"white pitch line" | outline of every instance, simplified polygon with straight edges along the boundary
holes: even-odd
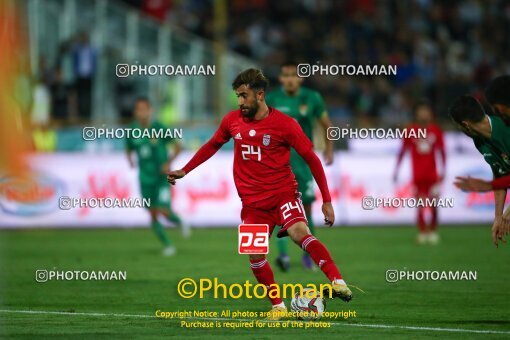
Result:
[[[486,330],[479,330],[455,328],[424,327],[420,326],[404,326],[394,325],[372,324],[359,324],[351,323],[329,322],[335,326],[349,326],[369,328],[396,329],[424,331],[451,332],[482,334],[504,334],[509,335],[510,331]],[[120,317],[143,318],[148,318],[161,319],[151,315],[129,314],[105,313],[89,312],[69,312],[49,311],[27,310],[0,310],[0,313],[27,314],[58,315],[94,316],[99,317]],[[242,321],[246,322],[253,321],[253,319],[214,318],[196,317],[191,317],[187,318],[180,318],[168,319],[171,320],[179,320],[183,319],[198,320],[221,321]],[[281,321],[277,321],[259,320],[266,322],[286,322],[289,320]]]
[[[147,315],[125,314],[108,313],[86,312],[68,312],[50,311],[28,310],[0,310],[0,313],[4,313],[27,314],[37,314],[60,315],[67,315],[90,316],[96,316],[100,317],[107,316],[122,317],[145,318],[155,318],[155,316]]]

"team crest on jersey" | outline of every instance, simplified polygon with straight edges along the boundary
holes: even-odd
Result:
[[[264,134],[263,139],[263,144],[264,146],[268,146],[270,143],[270,135],[266,134]]]

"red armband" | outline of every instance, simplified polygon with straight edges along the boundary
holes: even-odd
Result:
[[[505,189],[510,187],[510,176],[505,176],[498,178],[494,179],[491,183],[493,189],[496,190],[501,189]]]

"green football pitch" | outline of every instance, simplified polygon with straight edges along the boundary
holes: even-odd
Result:
[[[215,278],[224,284],[242,283],[253,280],[246,256],[237,254],[237,229],[217,229],[195,230],[191,238],[182,240],[177,230],[169,230],[178,250],[176,257],[161,257],[158,241],[149,229],[95,230],[52,230],[0,231],[0,323],[0,335],[25,338],[44,337],[131,338],[188,337],[193,338],[216,337],[268,339],[278,336],[293,338],[421,338],[426,337],[449,338],[510,338],[510,245],[504,245],[497,249],[491,243],[489,226],[444,227],[440,232],[443,241],[437,246],[419,246],[414,243],[415,229],[411,227],[374,227],[319,229],[318,236],[329,248],[347,282],[361,288],[365,293],[353,289],[354,298],[349,304],[339,300],[328,301],[327,311],[356,311],[356,317],[328,320],[320,328],[309,323],[306,330],[284,321],[277,324],[264,322],[262,327],[250,328],[186,328],[183,323],[205,322],[207,318],[162,319],[155,316],[156,311],[268,311],[269,301],[256,299],[215,299],[211,297],[184,299],[177,294],[177,283],[183,278]],[[35,282],[35,272],[40,269],[50,270],[111,271],[127,271],[126,281],[70,281],[54,280],[43,283]],[[386,270],[477,271],[477,279],[457,281],[412,280],[389,284],[385,278]],[[293,266],[290,272],[282,273],[273,266],[278,283],[326,283],[321,272],[304,271],[300,263],[300,249],[290,244]],[[213,320],[237,323],[250,322],[253,318],[223,318]],[[270,261],[274,263],[276,244],[272,239]]]

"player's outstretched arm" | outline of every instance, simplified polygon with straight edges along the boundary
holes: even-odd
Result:
[[[458,176],[455,179],[454,185],[458,188],[464,191],[473,192],[485,192],[493,190],[492,186],[490,181],[488,181],[481,179],[469,177]]]
[[[333,140],[332,142],[332,140],[328,138],[328,129],[332,127],[331,121],[330,121],[328,113],[325,110],[320,117],[319,121],[321,125],[324,130],[324,140],[325,146],[324,155],[325,165],[329,165],[333,164],[334,160]]]
[[[313,145],[295,120],[289,119],[288,124],[288,129],[285,130],[285,137],[288,142],[307,163],[320,190],[323,200],[322,210],[324,214],[325,225],[330,226],[334,225],[335,218],[334,211],[331,202],[331,198],[324,170],[321,162],[313,150]]]
[[[500,241],[506,243],[504,236],[509,233],[510,223],[510,210],[503,212],[505,199],[506,199],[506,185],[502,188],[495,188],[493,183],[499,181],[500,185],[504,185],[509,184],[510,176],[504,176],[491,182],[476,178],[466,177],[456,177],[455,186],[462,190],[466,191],[485,192],[494,190],[495,208],[495,217],[492,228],[492,239],[497,248]]]
[[[167,180],[170,184],[175,185],[177,179],[184,177],[188,173],[201,164],[206,161],[216,153],[220,149],[223,144],[217,141],[213,138],[203,145],[195,154],[192,158],[182,169],[178,170],[170,171],[167,175]]]
[[[192,158],[182,169],[169,172],[167,176],[167,180],[170,184],[175,185],[177,179],[179,179],[183,177],[201,164],[206,161],[216,153],[224,144],[230,140],[231,136],[229,130],[229,115],[226,115],[223,119],[218,129],[215,133],[213,137],[198,150]]]
[[[503,223],[500,233],[504,236],[509,234],[510,232],[510,206],[508,206],[503,213],[502,218],[502,225]]]
[[[506,240],[504,238],[505,233],[504,233],[506,221],[504,221],[503,216],[504,206],[507,192],[505,188],[502,190],[494,190],[495,208],[495,218],[492,229],[492,236],[493,242],[497,248],[500,240],[501,241],[506,244]]]
[[[171,185],[175,185],[176,184],[176,180],[182,178],[186,175],[186,173],[185,171],[181,169],[182,170],[176,170],[170,171],[167,175],[167,180]]]
[[[486,192],[494,190],[505,189],[510,188],[510,175],[496,178],[492,181],[488,181],[481,179],[469,177],[465,177],[461,176],[456,177],[455,186],[462,190],[470,192]]]
[[[302,158],[306,161],[319,188],[323,199],[322,211],[324,216],[325,225],[331,226],[334,224],[335,218],[334,211],[331,202],[331,198],[326,178],[323,167],[320,160],[312,149],[309,149],[306,153],[300,154]]]

